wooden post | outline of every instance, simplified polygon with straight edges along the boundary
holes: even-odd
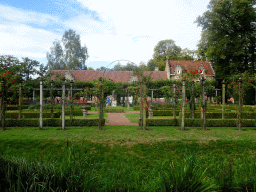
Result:
[[[0,94],[1,94],[1,98],[0,100],[1,104],[0,102],[1,108],[1,117],[2,131],[6,130],[5,129],[5,82],[2,78],[0,87],[1,91],[0,89],[1,93]]]
[[[143,106],[143,130],[146,130],[146,85],[143,85],[143,99],[144,97]]]
[[[18,119],[21,119],[22,103],[22,90],[21,83],[19,83],[19,112]]]
[[[194,89],[194,85],[195,83],[193,79],[192,84],[192,89],[191,104],[191,118],[194,119],[195,107],[195,100]]]
[[[62,84],[62,130],[65,130],[65,79],[64,77]]]
[[[143,128],[143,102],[142,104],[143,93],[142,84],[140,87],[140,126],[142,130]]]
[[[39,129],[43,129],[43,78],[41,78],[40,81],[40,120]]]
[[[242,81],[240,77],[238,81],[239,83],[239,99],[238,114],[238,129],[239,131],[243,130],[241,129],[242,125],[241,124],[241,120],[242,106],[242,98],[241,83]]]
[[[184,120],[185,122],[185,78],[183,78],[182,81],[182,115],[181,126],[181,130],[183,130],[185,129],[184,126],[185,128],[184,124],[185,126]]]
[[[35,100],[35,90],[33,88],[33,103]]]
[[[73,88],[73,80],[71,80],[70,83],[70,115],[71,123],[72,125],[73,115],[73,98],[72,94]]]
[[[54,115],[53,117],[53,109],[54,105],[53,107],[54,103],[53,92],[53,80],[51,80],[50,87],[50,93],[51,107],[51,117],[53,120]]]
[[[203,102],[202,106],[203,105],[202,109],[203,111],[202,112],[203,116],[203,120],[202,129],[205,130],[206,130],[206,109],[205,94],[205,80],[203,76],[202,79],[202,104]]]
[[[174,98],[174,101],[173,114],[174,119],[176,119],[176,108],[175,110],[176,106],[176,81],[173,82]]]
[[[224,109],[225,103],[225,83],[223,80],[222,85],[222,119],[224,119],[225,111],[225,107]]]
[[[100,83],[100,87],[99,102],[99,130],[102,130],[102,124],[101,126],[102,120],[102,113],[103,109],[102,106],[103,108],[102,99],[103,99],[102,96],[102,90],[103,92],[102,87],[102,77],[99,78]]]

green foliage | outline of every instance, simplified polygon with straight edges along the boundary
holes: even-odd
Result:
[[[39,121],[38,117],[37,119],[30,118],[29,120],[27,119],[6,119],[5,122],[5,127],[38,127],[39,125]],[[84,126],[98,126],[99,120],[98,118],[93,118],[95,119],[72,119],[72,122],[71,119],[65,119],[65,125],[66,127],[75,126],[83,127]],[[50,118],[50,114],[51,115],[49,112],[49,116],[47,119],[47,117],[43,119],[43,126],[49,127],[47,126],[54,127],[61,127],[62,125],[62,120],[59,118],[53,118],[55,119]],[[106,125],[105,124],[105,119],[103,119],[102,122],[102,126]],[[1,124],[1,120],[0,122]]]
[[[210,112],[210,111],[206,113],[206,118],[209,119],[218,119],[222,118],[222,112]],[[241,118],[246,119],[255,119],[256,117],[256,113],[248,112],[243,112]],[[224,114],[224,118],[227,119],[236,119],[237,117],[237,112],[233,113],[235,112],[225,112]],[[201,118],[201,112],[195,112],[194,115],[195,118]],[[185,118],[189,118],[191,114],[189,113],[185,113]],[[181,111],[179,114],[180,118],[181,116]]]
[[[173,114],[173,110],[153,110],[153,116],[173,116],[174,112]],[[180,114],[179,113],[179,111],[175,111],[176,115]]]
[[[70,29],[64,33],[61,42],[57,40],[53,42],[50,53],[47,53],[48,66],[49,66],[50,71],[53,70],[67,69],[68,70],[73,69],[77,70],[86,69],[85,62],[88,58],[89,57],[87,48],[86,46],[82,47],[81,44],[80,39],[80,35],[77,35],[75,31],[71,29]]]
[[[206,122],[206,126],[209,127],[237,127],[237,120],[235,119],[227,119],[221,120],[223,119],[207,119]],[[181,119],[147,119],[147,125],[150,126],[181,126]],[[185,127],[201,127],[202,125],[202,119],[190,119],[186,118],[185,121]],[[245,127],[252,127],[256,126],[256,123],[255,119],[251,119],[249,120],[247,119],[245,120],[246,119],[242,120],[242,126]]]
[[[251,0],[225,0],[219,1],[215,0],[211,0],[207,9],[210,9],[196,19],[199,26],[203,27],[202,39],[199,45],[199,51],[200,56],[205,57],[207,54],[213,62],[214,69],[218,78],[226,79],[233,74],[242,73],[247,70],[251,73],[255,73],[255,25],[254,23],[256,19],[255,5],[255,1]]]
[[[113,108],[115,107],[112,108],[108,107],[104,109],[104,112],[107,113],[124,113],[124,109],[122,108],[123,109],[119,108]]]
[[[19,106],[17,105],[9,105],[11,106],[6,106],[6,110],[18,110]],[[26,105],[22,105],[21,108],[24,109],[28,109],[28,106]]]
[[[40,113],[38,112],[22,112],[21,115],[22,118],[38,118],[40,117]],[[9,118],[14,119],[18,118],[18,112],[6,112],[5,114],[5,118]],[[49,118],[51,117],[51,113],[49,112],[43,112],[43,118]],[[60,118],[61,112],[59,111],[52,113],[54,114],[54,118]]]

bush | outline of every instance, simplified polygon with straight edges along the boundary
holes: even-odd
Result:
[[[36,119],[5,119],[5,127],[38,127],[39,125],[39,120],[38,118]],[[69,127],[72,126],[98,126],[99,124],[99,119],[74,119],[71,121],[70,119],[66,119],[65,122],[65,126]],[[58,118],[53,119],[49,118],[45,118],[44,120],[43,118],[43,126],[60,127],[62,126],[62,120]],[[102,120],[102,124],[104,127],[105,123],[105,119]],[[1,124],[1,120],[0,122]]]
[[[19,110],[19,106],[17,105],[13,105],[9,106],[6,106],[6,110]],[[21,109],[28,109],[28,107],[29,106],[25,105],[20,106],[23,108]]]
[[[147,119],[146,122],[147,126],[177,126],[178,122],[177,121],[179,120],[175,119]]]
[[[225,120],[219,119],[207,119],[206,122],[206,126],[209,127],[237,127],[238,120],[236,119],[223,119]],[[146,121],[148,126],[181,126],[181,119],[147,119]],[[202,119],[185,119],[185,127],[201,127],[202,125]],[[245,127],[255,127],[256,125],[256,120],[243,119],[242,122],[242,126]]]
[[[124,109],[122,108],[106,108],[105,107],[104,112],[109,113],[124,113]]]
[[[206,114],[206,118],[209,119],[218,119],[222,118],[222,112],[207,112]],[[247,112],[243,112],[241,117],[244,119],[255,119],[256,117],[256,113]],[[238,113],[236,112],[225,112],[224,114],[224,118],[227,119],[237,119],[237,117]],[[195,111],[194,116],[196,119],[198,118],[201,118],[201,112],[196,112]],[[185,118],[190,118],[191,114],[191,113],[186,112],[185,114]],[[183,113],[179,112],[179,116],[181,119],[182,114]]]
[[[73,112],[73,116],[83,116],[83,111],[81,110],[74,110]],[[65,110],[65,115],[70,115],[70,111],[69,110]]]
[[[173,110],[153,110],[153,116],[173,116]],[[177,117],[179,115],[179,111],[177,111],[179,110],[175,111]]]
[[[40,117],[40,113],[38,112],[22,112],[21,114],[21,118],[38,118]],[[18,118],[19,113],[17,112],[6,112],[5,114],[5,118],[16,119]],[[49,112],[43,112],[43,118],[49,118],[51,117],[51,113]],[[61,112],[59,111],[57,111],[53,113],[55,119],[56,118],[60,118]]]

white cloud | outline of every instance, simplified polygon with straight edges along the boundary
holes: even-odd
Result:
[[[183,48],[196,49],[197,44],[200,39],[201,30],[194,22],[199,14],[200,16],[206,9],[208,2],[204,0],[195,0],[191,1],[187,0],[159,0],[161,1],[132,0],[128,1],[112,0],[107,1],[103,0],[77,0],[83,6],[98,13],[100,18],[105,23],[101,26],[107,29],[106,24],[115,28],[116,35],[104,35],[98,26],[88,24],[87,27],[95,34],[95,31],[99,32],[97,36],[91,35],[87,33],[82,34],[82,40],[88,47],[90,55],[99,56],[96,60],[112,61],[120,58],[134,60],[137,64],[141,61],[146,61],[152,58],[154,48],[160,40],[173,39],[177,45]],[[94,60],[96,58],[90,58],[90,60]]]
[[[61,20],[56,17],[46,14],[35,12],[19,10],[19,9],[7,6],[0,5],[0,17],[16,22],[18,22],[31,23],[29,22],[45,24],[51,22],[61,22]]]
[[[23,24],[13,23],[9,23],[7,24],[0,24],[0,29],[1,43],[0,50],[1,54],[9,54],[19,58],[24,57],[33,57],[39,60],[45,58],[46,56],[46,52],[49,51],[53,41],[58,38],[59,38],[59,36],[51,32],[45,30],[39,29],[34,28]]]
[[[36,12],[28,12],[15,8],[0,5],[0,17],[9,22],[0,24],[0,31],[1,41],[0,50],[1,54],[11,54],[18,57],[32,57],[40,61],[46,61],[46,52],[50,51],[53,41],[56,39],[60,40],[63,34],[52,33],[59,30],[49,28],[44,30],[29,26],[29,23],[40,23],[50,28],[51,23],[60,24],[67,30],[70,28],[75,30],[81,37],[81,43],[86,45],[90,55],[88,63],[93,63],[97,62],[102,63],[110,62],[120,59],[126,59],[139,64],[140,60],[146,62],[152,58],[154,48],[159,41],[167,39],[173,39],[177,45],[183,48],[196,49],[196,45],[200,39],[201,30],[194,22],[198,15],[202,15],[206,10],[209,0],[161,0],[157,1],[135,0],[124,1],[120,0],[77,0],[82,6],[97,13],[100,19],[99,21],[94,19],[92,15],[82,14],[65,21],[53,16]],[[92,66],[95,68],[101,67],[99,66]]]

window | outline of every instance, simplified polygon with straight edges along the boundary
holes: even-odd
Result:
[[[177,74],[180,74],[180,70],[178,70]]]

